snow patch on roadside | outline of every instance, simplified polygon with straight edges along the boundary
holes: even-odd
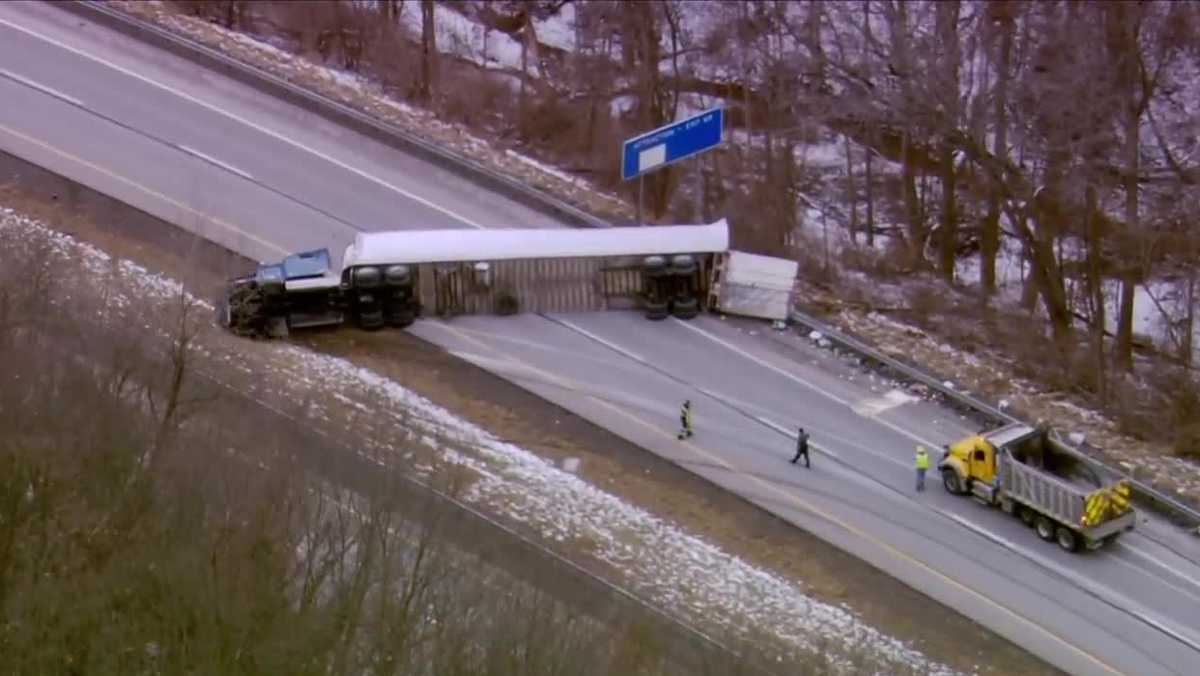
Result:
[[[16,231],[19,236],[49,244],[48,254],[54,258],[46,262],[59,264],[74,261],[80,262],[90,274],[98,278],[106,278],[117,275],[122,283],[131,283],[141,298],[152,300],[178,300],[183,292],[183,285],[171,278],[152,272],[133,262],[125,259],[115,260],[105,252],[87,243],[48,227],[9,208],[0,207],[0,231]],[[208,311],[216,310],[210,302],[185,294],[188,302]],[[126,307],[130,302],[130,298],[118,294],[109,295],[110,301],[120,307]]]
[[[865,624],[848,611],[807,596],[795,583],[756,567],[591,484],[520,447],[497,439],[494,435],[379,374],[337,358],[318,355],[293,347],[282,348],[318,383],[344,383],[363,388],[371,400],[388,402],[394,410],[410,410],[427,430],[426,443],[440,438],[440,456],[451,464],[469,468],[478,478],[463,497],[470,503],[489,509],[537,530],[543,537],[558,542],[592,542],[592,554],[622,571],[651,602],[682,614],[689,622],[716,621],[735,631],[745,631],[742,621],[759,620],[757,628],[805,651],[819,652],[838,645],[831,657],[842,670],[854,669],[844,654],[865,647],[886,661],[931,673],[952,673],[945,666],[929,663],[919,652]]]

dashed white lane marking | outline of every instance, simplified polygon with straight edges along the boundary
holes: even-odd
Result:
[[[0,24],[45,42],[90,61],[100,64],[134,79],[164,91],[212,112],[233,120],[273,139],[308,153],[350,173],[403,196],[428,208],[443,214],[473,228],[481,229],[485,227],[455,212],[323,153],[284,136],[272,130],[205,102],[184,92],[113,63],[70,46],[55,39],[18,25],[4,19],[0,19]]]
[[[254,242],[283,256],[289,255],[289,251],[273,243],[263,239],[239,226],[198,210],[99,165],[81,158],[10,128],[0,124],[0,134],[6,134],[26,144],[70,161],[115,181],[131,187],[162,202],[178,209],[183,213],[189,214]]]
[[[83,102],[79,99],[68,95],[48,86],[4,69],[0,69],[0,74],[7,78],[17,81],[31,88],[35,89],[51,96],[73,104],[83,108]]]
[[[186,145],[175,144],[177,148],[188,154],[192,155],[211,164],[249,180],[253,180],[253,177],[248,173],[231,165],[199,151]]]
[[[741,356],[796,383],[822,396],[853,410],[854,403],[810,383],[794,374],[742,349],[723,339],[688,322],[672,318],[675,322],[691,331],[695,332]],[[940,443],[930,440],[886,420],[881,418],[875,418],[874,422],[890,429],[907,438],[921,444],[936,448],[941,447]]]

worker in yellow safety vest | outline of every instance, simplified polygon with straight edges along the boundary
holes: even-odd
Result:
[[[925,485],[925,475],[930,466],[928,455],[924,446],[918,445],[916,449],[915,467],[916,469],[916,491],[920,492],[924,491]]]

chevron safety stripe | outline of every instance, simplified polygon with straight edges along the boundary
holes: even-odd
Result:
[[[1099,489],[1088,495],[1085,501],[1084,515],[1081,520],[1084,526],[1095,526],[1105,521],[1109,517],[1114,517],[1124,513],[1130,508],[1131,487],[1127,481],[1123,480],[1112,487]]]

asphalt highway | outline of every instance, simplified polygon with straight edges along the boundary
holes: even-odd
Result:
[[[1110,549],[1074,556],[1042,541],[1012,517],[944,493],[933,479],[923,494],[913,492],[910,458],[916,442],[937,447],[970,431],[954,413],[890,390],[789,333],[774,333],[761,323],[704,316],[693,322],[647,322],[632,312],[554,316],[474,317],[418,322],[412,331],[759,504],[900,578],[1072,674],[1190,674],[1200,662],[1200,543],[1153,519]],[[337,255],[356,231],[412,228],[555,227],[553,220],[451,174],[184,61],[42,4],[0,3],[0,148],[257,259],[268,259],[313,246],[330,246]],[[816,447],[811,472],[788,464],[797,425],[809,429]],[[679,403],[686,397],[696,405],[697,436],[686,443],[674,439]]]

